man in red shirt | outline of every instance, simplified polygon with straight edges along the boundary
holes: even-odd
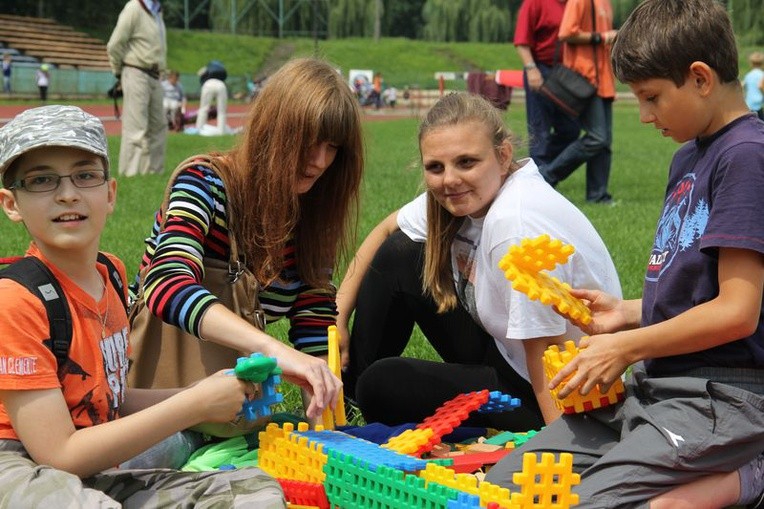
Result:
[[[547,74],[554,63],[559,28],[567,0],[524,0],[519,10],[514,37],[514,44],[523,64],[526,101],[527,126],[530,155],[539,166],[543,166],[555,159],[562,150],[578,138],[580,129],[577,121],[559,112],[551,101],[538,92]],[[562,61],[562,49],[561,44],[558,50],[558,60]]]

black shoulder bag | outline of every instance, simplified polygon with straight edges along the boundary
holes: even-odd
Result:
[[[558,62],[560,44],[558,40],[555,50],[554,63],[552,68],[544,80],[539,92],[549,99],[563,112],[573,117],[578,117],[586,108],[598,89],[588,79],[576,71]],[[594,0],[591,0],[592,10],[592,30],[596,32],[596,24]],[[596,45],[592,45],[594,57],[595,70],[597,74],[597,81],[599,81]]]

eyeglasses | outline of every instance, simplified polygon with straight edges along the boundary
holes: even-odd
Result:
[[[69,175],[63,176],[55,174],[43,174],[30,176],[16,181],[9,187],[11,190],[18,189],[23,189],[29,192],[38,193],[47,192],[55,190],[59,187],[62,179],[66,178],[70,179],[73,185],[78,188],[92,188],[100,186],[106,182],[107,178],[106,170],[82,170]]]

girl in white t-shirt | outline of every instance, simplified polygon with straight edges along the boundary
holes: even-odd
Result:
[[[420,422],[443,403],[461,393],[485,389],[502,391],[522,400],[522,408],[503,414],[474,415],[467,423],[517,431],[537,429],[560,415],[545,384],[541,361],[546,346],[581,337],[582,332],[549,308],[512,289],[497,265],[510,245],[545,233],[577,248],[569,262],[553,271],[553,275],[577,288],[598,288],[621,295],[620,283],[606,247],[588,219],[572,204],[544,181],[532,159],[514,160],[510,136],[500,112],[481,97],[458,92],[444,97],[429,111],[420,128],[419,141],[426,192],[387,217],[369,235],[360,248],[338,292],[338,325],[347,341],[343,345],[346,394],[355,399],[367,420],[387,423]],[[400,357],[416,323],[445,363]],[[355,310],[352,335],[348,334],[348,320]]]

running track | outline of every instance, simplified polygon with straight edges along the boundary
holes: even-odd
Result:
[[[121,122],[115,117],[113,105],[109,104],[103,105],[93,105],[85,104],[79,106],[84,110],[100,118],[104,125],[107,135],[119,135],[121,131]],[[364,110],[364,120],[385,120],[415,116],[415,112],[405,108],[400,107],[396,110],[384,109],[378,111],[370,110]],[[246,119],[246,115],[249,105],[238,103],[228,103],[228,118],[227,122],[232,129],[242,126]],[[28,104],[14,105],[0,104],[0,125],[3,125],[21,111],[40,105],[40,103],[30,100]],[[189,104],[189,108],[197,108],[196,104]],[[52,100],[47,104],[56,104]],[[123,104],[119,102],[120,108]]]

